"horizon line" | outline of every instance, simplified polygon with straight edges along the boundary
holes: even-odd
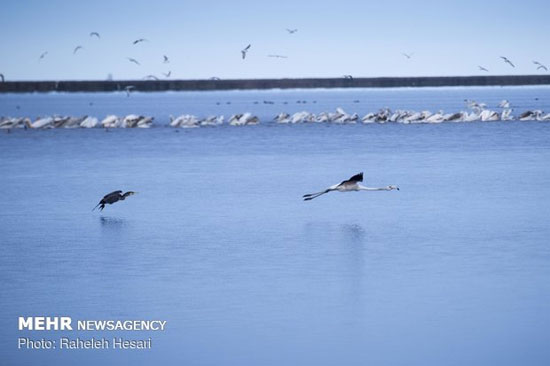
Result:
[[[377,88],[400,87],[434,87],[457,86],[509,86],[532,85],[550,85],[550,74],[528,74],[526,75],[481,75],[459,76],[404,76],[394,77],[390,76],[370,77],[331,77],[283,78],[233,79],[157,79],[83,80],[40,80],[8,81],[0,82],[0,93],[43,92],[55,91],[78,92],[98,92],[123,91],[128,86],[133,86],[134,91],[205,90],[263,89],[327,88]]]

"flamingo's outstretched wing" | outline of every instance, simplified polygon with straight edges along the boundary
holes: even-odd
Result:
[[[353,184],[364,181],[363,180],[363,172],[361,172],[344,181],[340,183],[340,185]]]

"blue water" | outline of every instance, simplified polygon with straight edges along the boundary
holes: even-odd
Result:
[[[87,115],[102,119],[109,114],[120,115],[137,114],[155,117],[155,125],[168,124],[170,115],[192,114],[202,118],[212,115],[224,115],[227,121],[230,116],[237,113],[251,112],[259,117],[262,123],[271,122],[276,115],[282,112],[291,113],[303,111],[314,113],[331,112],[340,107],[350,114],[357,113],[361,116],[384,108],[435,112],[442,110],[447,113],[453,113],[467,109],[464,100],[468,99],[487,104],[487,108],[499,111],[498,104],[505,99],[509,101],[515,116],[526,110],[541,109],[550,113],[550,86],[537,86],[533,87],[480,87],[460,88],[456,87],[434,88],[343,89],[256,90],[207,92],[173,92],[153,93],[133,92],[128,98],[124,92],[114,93],[75,93],[5,94],[0,96],[0,116],[25,117],[35,118],[39,116],[60,115],[82,116]]]
[[[1,365],[96,365],[100,364],[239,365],[547,365],[550,358],[550,228],[548,224],[550,187],[550,124],[538,122],[497,122],[491,123],[424,125],[264,125],[243,128],[120,130],[20,130],[0,134],[0,184],[2,188],[0,279],[0,341]],[[17,316],[64,315],[79,319],[167,319],[166,332],[121,334],[129,338],[152,337],[153,349],[144,351],[17,350],[17,336],[57,339],[63,332],[18,332]],[[305,203],[300,196],[339,182],[362,170],[368,186],[400,185],[401,191],[331,193]],[[56,113],[72,113],[76,100],[97,95],[9,95],[8,100],[20,98],[36,113],[53,107],[42,104],[49,98],[68,109]],[[119,189],[140,192],[99,212],[91,210],[104,194]],[[476,89],[478,100],[500,99],[500,88]],[[508,89],[508,100],[543,89]],[[99,96],[113,105],[126,98],[116,94]],[[138,95],[158,107],[163,95]],[[435,106],[441,92],[422,90]],[[114,334],[86,332],[81,337],[110,337]],[[341,98],[338,90],[326,97]]]

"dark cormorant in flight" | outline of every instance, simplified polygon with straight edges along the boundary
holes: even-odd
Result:
[[[99,205],[101,211],[104,209],[106,204],[112,204],[119,201],[123,200],[127,197],[132,195],[136,193],[137,192],[129,191],[123,194],[121,190],[117,190],[106,195],[102,198],[100,202],[96,205],[92,211],[96,209]]]

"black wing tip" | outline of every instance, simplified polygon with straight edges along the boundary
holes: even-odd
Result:
[[[363,182],[363,172],[361,172],[353,176],[349,179],[349,181],[362,182]]]

